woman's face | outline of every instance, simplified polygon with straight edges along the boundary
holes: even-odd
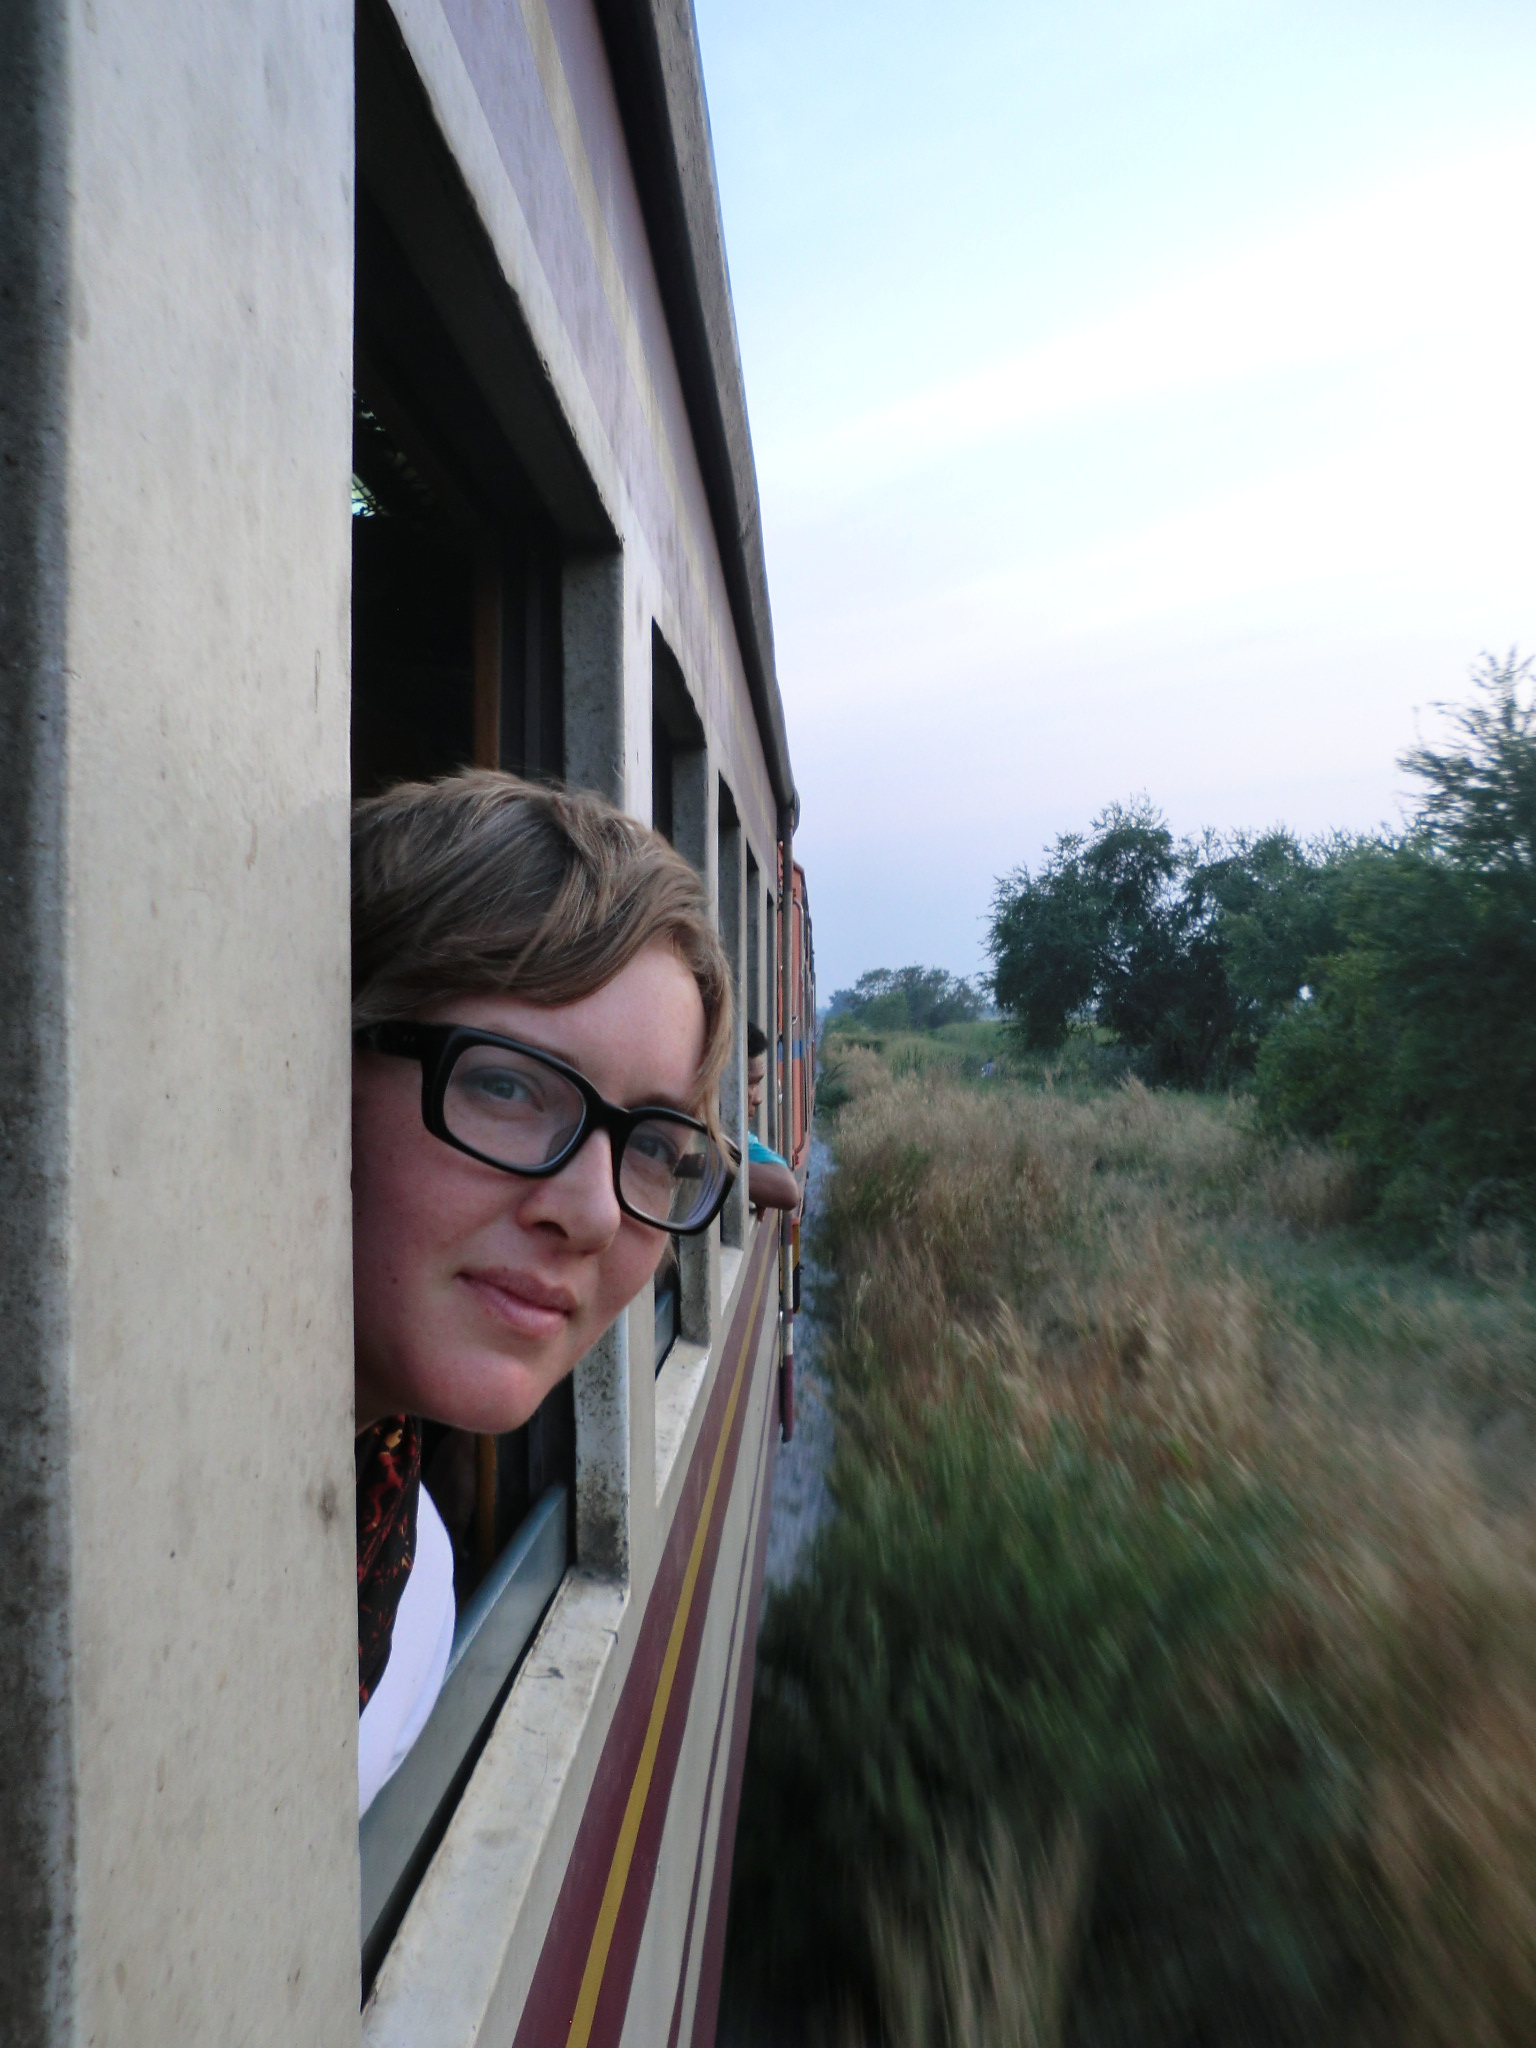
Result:
[[[666,1245],[665,1233],[624,1216],[615,1198],[610,1140],[596,1131],[558,1174],[529,1180],[480,1164],[428,1133],[421,1118],[421,1067],[411,1060],[360,1053],[354,1059],[353,1192],[357,1428],[404,1411],[473,1431],[500,1432],[520,1426],[652,1274]],[[625,1107],[656,1103],[692,1111],[705,1031],[702,999],[692,975],[670,946],[648,947],[607,985],[580,1001],[552,1009],[510,997],[466,996],[425,1017],[487,1029],[553,1053],[581,1071],[607,1099]]]

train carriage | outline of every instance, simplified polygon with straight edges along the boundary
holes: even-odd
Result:
[[[426,1475],[453,1542],[458,1615],[449,1675],[421,1739],[358,1823],[352,1526],[347,815],[351,795],[477,762],[593,788],[658,826],[705,877],[735,974],[739,1028],[720,1107],[746,1145],[745,1025],[779,1027],[763,1136],[804,1170],[814,1096],[814,968],[747,421],[692,8],[665,0],[258,0],[228,9],[175,0],[20,0],[0,13],[3,638],[0,1302],[6,1333],[0,1501],[8,1557],[0,1715],[0,2037],[9,2044],[674,2044],[712,2041],[773,1459],[791,1420],[795,1232],[735,1191],[707,1237],[687,1241],[526,1428],[499,1438],[433,1432]]]

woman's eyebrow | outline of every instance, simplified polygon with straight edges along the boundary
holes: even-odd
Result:
[[[669,1091],[662,1090],[641,1095],[634,1103],[627,1106],[633,1109],[649,1107],[670,1109],[682,1115],[695,1116],[697,1112],[690,1102],[681,1101]]]

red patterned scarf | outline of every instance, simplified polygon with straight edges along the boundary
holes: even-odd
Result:
[[[395,1618],[414,1560],[420,1486],[422,1443],[420,1422],[412,1416],[389,1416],[360,1433],[355,1442],[356,1473],[359,1708],[360,1714],[381,1679],[388,1660]]]

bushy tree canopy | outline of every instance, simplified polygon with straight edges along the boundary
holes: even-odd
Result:
[[[1036,873],[1022,867],[996,886],[990,938],[995,994],[1025,1046],[1049,1053],[1081,1022],[1109,1030],[1149,1080],[1218,1086],[1255,1071],[1260,1113],[1273,1130],[1331,1138],[1353,1153],[1377,1214],[1421,1235],[1455,1214],[1473,1225],[1496,1215],[1536,1216],[1536,712],[1531,664],[1513,655],[1479,665],[1470,702],[1452,710],[1449,744],[1415,747],[1402,761],[1423,792],[1403,835],[1302,843],[1285,830],[1175,842],[1161,814],[1144,798],[1103,811],[1086,835],[1062,835]]]
[[[1360,851],[1342,868],[1334,895],[1339,943],[1314,963],[1314,997],[1282,1015],[1258,1059],[1260,1109],[1272,1128],[1334,1138],[1358,1159],[1379,1214],[1419,1236],[1454,1215],[1469,1226],[1536,1211],[1536,722],[1528,666],[1512,657],[1482,664],[1473,703],[1453,714],[1461,745],[1414,749],[1403,764],[1426,788],[1414,831]]]
[[[1420,814],[1421,835],[1442,855],[1474,870],[1520,877],[1536,883],[1536,696],[1532,687],[1532,661],[1520,661],[1514,649],[1501,661],[1485,655],[1473,677],[1475,696],[1467,706],[1440,708],[1449,712],[1462,744],[1442,750],[1419,746],[1405,755],[1402,765],[1425,785]]]
[[[1212,834],[1177,846],[1160,812],[1144,798],[1111,806],[1095,819],[1089,835],[1061,835],[1037,875],[1023,867],[997,885],[989,940],[997,999],[1030,1049],[1056,1050],[1073,1022],[1091,1022],[1111,1029],[1152,1079],[1193,1085],[1223,1082],[1251,1068],[1258,1043],[1279,1009],[1297,997],[1309,960],[1336,941],[1329,904],[1329,869],[1345,849],[1342,842],[1309,849],[1283,830],[1222,840]]]
[[[983,997],[967,980],[940,969],[913,965],[897,970],[882,968],[865,972],[852,988],[834,992],[828,1014],[853,1019],[872,1030],[932,1030],[950,1022],[969,1021],[982,1013]]]

